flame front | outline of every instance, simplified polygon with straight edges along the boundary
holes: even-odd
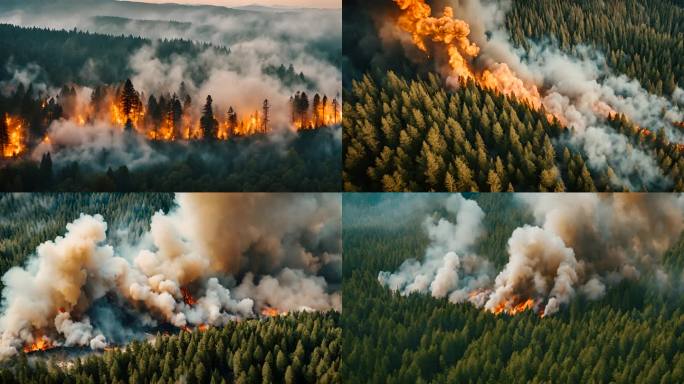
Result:
[[[515,315],[534,308],[535,301],[532,298],[524,299],[515,296],[507,300],[501,302],[495,307],[490,311],[496,315],[504,313],[511,315]]]
[[[53,348],[54,346],[51,340],[47,337],[40,335],[42,336],[38,336],[32,344],[24,346],[23,351],[27,353],[39,351],[44,351]]]
[[[261,315],[267,317],[273,317],[281,315],[285,315],[288,313],[286,312],[282,312],[277,309],[277,308],[266,306],[261,311]]]

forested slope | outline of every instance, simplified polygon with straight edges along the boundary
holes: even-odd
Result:
[[[659,0],[565,1],[561,0],[534,0],[530,1],[512,1],[512,7],[506,18],[506,25],[515,44],[524,48],[529,48],[529,40],[540,41],[554,38],[563,50],[571,50],[581,45],[586,45],[597,49],[604,54],[611,69],[638,80],[649,92],[667,96],[672,95],[677,85],[684,88],[684,5],[681,1]]]
[[[424,216],[407,213],[413,204],[407,200],[395,202],[396,212],[389,212],[393,219],[391,223],[379,224],[375,218],[382,215],[373,196],[345,197],[344,315],[341,323],[345,332],[342,377],[349,382],[390,383],[452,383],[456,382],[567,383],[590,382],[639,383],[676,383],[684,381],[684,335],[684,302],[676,288],[669,292],[656,289],[647,283],[623,283],[610,289],[603,299],[592,302],[579,298],[553,317],[541,318],[530,311],[514,316],[496,316],[467,304],[455,304],[423,294],[399,295],[378,284],[378,271],[394,270],[406,259],[423,255],[429,239],[419,228]],[[506,242],[514,228],[533,220],[515,205],[511,196],[489,194],[474,197],[485,212],[486,236],[479,245],[478,253],[492,260],[499,271],[507,260]],[[681,251],[684,238],[680,239],[664,260],[674,276],[679,276],[684,255]]]
[[[95,34],[76,30],[67,31],[38,28],[26,28],[0,23],[0,65],[0,79],[5,80],[12,79],[17,70],[34,77],[33,81],[58,87],[73,83],[90,86],[118,83],[134,74],[129,65],[130,57],[135,51],[146,45],[152,44],[151,40],[135,36]],[[213,49],[218,55],[229,55],[229,50],[224,47],[216,47],[209,44],[177,39],[157,41],[157,52],[160,60],[167,61],[174,55],[190,59],[207,49]],[[195,73],[195,80],[201,81],[207,74]]]
[[[433,62],[434,51],[420,58],[397,39],[382,38],[383,26],[397,21],[399,10],[394,3],[373,6],[364,11],[362,4],[351,4],[345,25],[354,41],[346,41],[345,69],[350,75],[345,81],[344,182],[347,191],[554,191],[683,190],[682,170],[681,123],[678,119],[654,126],[634,123],[634,117],[617,113],[582,112],[592,116],[576,131],[553,119],[544,108],[533,108],[510,95],[505,102],[499,94],[477,84],[447,85],[446,73],[432,74],[441,63]],[[609,77],[617,84],[602,90],[612,94],[619,103],[630,97],[644,98],[635,106],[654,109],[646,105],[659,96],[659,103],[670,103],[681,108],[684,73],[684,9],[680,3],[666,0],[588,1],[535,0],[510,2],[510,6],[496,9],[506,15],[502,27],[510,36],[510,43],[521,50],[518,60],[524,61],[535,56],[533,69],[565,56],[566,63],[588,55],[592,58],[580,65],[600,72],[594,84],[598,85]],[[623,158],[641,157],[650,175],[657,174],[656,181],[618,164]],[[601,125],[602,138],[586,138],[586,125]],[[637,80],[650,95],[632,96],[639,85],[629,79]],[[440,16],[441,2],[429,2],[435,17]],[[542,96],[555,87],[547,82],[539,85]],[[555,68],[545,68],[561,77],[563,70],[561,64]],[[462,128],[464,134],[454,137],[454,121]],[[505,140],[495,141],[494,128]],[[569,92],[569,102],[582,95]],[[572,113],[562,116],[554,115],[565,121]],[[600,146],[613,149],[601,153]],[[661,116],[670,112],[663,106]],[[463,17],[456,9],[455,18]],[[576,81],[570,76],[566,83]],[[482,18],[496,18],[493,14]]]
[[[588,170],[582,155],[569,146],[560,144],[564,129],[556,122],[522,104],[491,91],[480,88],[471,82],[455,90],[442,86],[438,76],[432,75],[426,80],[407,80],[389,72],[385,78],[375,80],[368,76],[360,81],[354,81],[349,102],[345,106],[344,132],[344,168],[345,190],[415,191],[420,190],[447,191],[567,191],[622,190],[621,186],[611,184],[610,168],[604,175]]]

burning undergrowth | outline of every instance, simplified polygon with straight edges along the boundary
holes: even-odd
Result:
[[[28,352],[56,347],[86,347],[96,350],[125,343],[148,332],[168,327],[184,330],[200,330],[238,320],[298,311],[341,310],[339,288],[341,276],[340,203],[338,196],[310,195],[179,194],[176,198],[177,206],[167,214],[160,212],[152,217],[149,231],[134,245],[108,242],[107,224],[101,215],[83,215],[68,225],[65,235],[42,243],[24,268],[14,267],[4,275],[3,306],[0,321],[0,355],[5,358],[22,351]]]
[[[446,298],[453,303],[466,302],[495,314],[505,313],[511,315],[530,310],[542,316],[553,315],[577,295],[593,300],[601,299],[609,287],[625,280],[655,281],[657,286],[665,286],[670,278],[661,263],[661,257],[679,237],[684,229],[684,204],[680,196],[649,194],[523,194],[517,196],[517,201],[534,216],[534,224],[527,224],[514,229],[507,242],[508,261],[501,271],[496,272],[491,262],[475,252],[477,243],[488,239],[483,224],[485,214],[475,201],[456,194],[444,200],[443,207],[455,221],[446,218],[436,219],[432,216],[425,219],[423,226],[430,241],[422,260],[411,259],[404,262],[396,272],[380,272],[378,278],[381,284],[401,294],[424,293],[437,298]]]

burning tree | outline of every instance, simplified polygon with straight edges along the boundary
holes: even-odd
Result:
[[[5,153],[5,148],[10,145],[9,144],[9,128],[7,122],[8,121],[4,118],[0,117],[0,153],[6,154]]]

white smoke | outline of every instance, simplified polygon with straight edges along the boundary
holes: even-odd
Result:
[[[662,255],[675,243],[684,229],[684,209],[681,196],[666,194],[554,194],[522,194],[515,197],[534,215],[534,225],[526,224],[514,230],[507,242],[508,262],[495,278],[489,263],[472,252],[478,241],[488,241],[483,235],[482,222],[484,214],[474,201],[467,200],[459,195],[452,196],[446,206],[448,211],[458,217],[455,225],[445,219],[428,218],[423,226],[430,240],[423,262],[411,259],[404,262],[395,273],[381,272],[378,277],[381,284],[403,295],[414,293],[428,293],[437,298],[447,297],[454,303],[468,301],[474,305],[495,313],[512,309],[528,300],[532,300],[534,310],[546,316],[554,314],[579,294],[590,300],[597,300],[603,297],[608,287],[626,279],[653,281],[658,287],[667,287],[669,275],[662,267]]]
[[[405,261],[395,273],[381,272],[378,277],[380,283],[401,294],[422,293],[430,292],[432,296],[440,298],[449,295],[451,301],[463,301],[469,292],[489,283],[488,272],[491,267],[488,262],[472,254],[474,245],[484,233],[482,223],[484,213],[475,201],[467,199],[456,193],[443,200],[443,208],[457,219],[455,223],[443,218],[438,220],[431,216],[424,221],[423,226],[431,242],[422,261],[411,259]]]
[[[150,231],[143,237],[138,254],[116,254],[133,247],[112,247],[107,240],[107,225],[101,215],[84,215],[68,225],[65,236],[41,244],[25,268],[13,267],[4,276],[3,305],[0,320],[0,358],[15,354],[23,346],[34,342],[39,335],[48,337],[55,345],[80,346],[102,349],[108,341],[95,324],[110,319],[97,317],[103,310],[91,311],[94,303],[123,306],[145,324],[168,323],[178,327],[206,325],[219,326],[236,319],[252,317],[266,306],[285,311],[342,309],[339,288],[341,276],[340,202],[338,196],[316,195],[181,194],[177,196],[178,207],[167,214],[157,213],[152,219]]]

